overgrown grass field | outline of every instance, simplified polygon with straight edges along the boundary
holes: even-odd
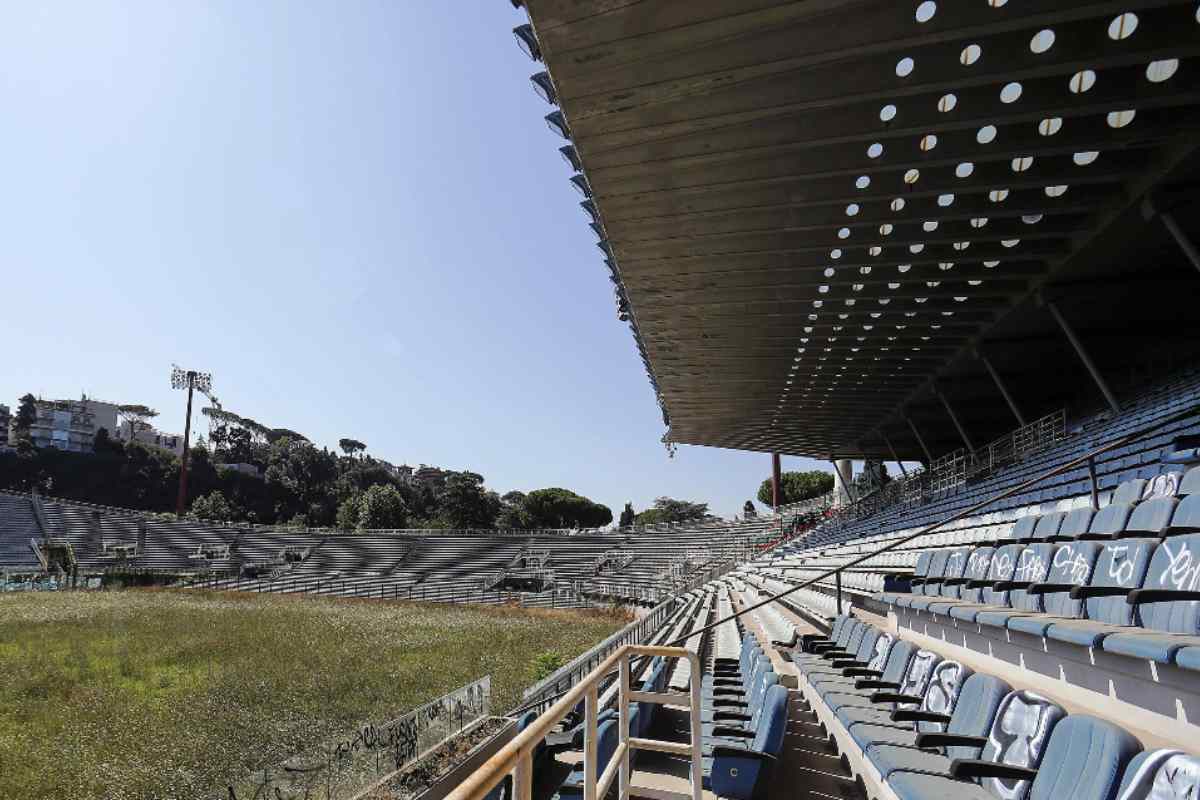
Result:
[[[512,708],[534,677],[536,656],[552,650],[570,658],[619,628],[625,620],[606,614],[298,597],[132,590],[106,593],[36,593],[0,595],[0,798],[196,798],[229,778],[283,758],[368,722],[386,719],[488,673],[492,678],[494,712]]]

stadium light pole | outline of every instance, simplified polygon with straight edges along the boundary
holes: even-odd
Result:
[[[193,395],[194,390],[199,390],[207,395],[212,391],[212,374],[189,370],[184,370],[177,366],[173,366],[171,377],[171,389],[187,390],[187,399],[184,436],[177,504],[177,517],[182,517],[185,509],[188,466],[190,451],[190,429]]]

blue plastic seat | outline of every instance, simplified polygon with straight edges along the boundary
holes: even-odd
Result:
[[[944,570],[940,578],[927,580],[925,587],[925,595],[921,597],[914,597],[910,599],[908,604],[910,608],[922,610],[927,609],[934,603],[944,603],[948,599],[957,599],[959,590],[958,581],[962,579],[970,552],[970,548],[958,548],[949,552],[946,558]]]
[[[1031,535],[1026,541],[1030,543],[1037,542],[1047,542],[1060,540],[1060,529],[1067,516],[1066,512],[1051,512],[1040,517],[1034,530]]]
[[[1200,757],[1180,750],[1162,749],[1139,753],[1130,761],[1125,770],[1117,797],[1121,800],[1193,800],[1200,795]]]
[[[903,607],[911,607],[912,602],[915,598],[935,594],[938,586],[937,582],[943,577],[946,565],[951,552],[947,550],[934,551],[929,562],[925,578],[912,581],[912,592],[908,595],[902,595],[896,598],[896,605]]]
[[[771,763],[781,750],[787,726],[787,690],[781,686],[773,686],[766,694],[760,723],[753,739],[745,745],[721,744],[713,749],[712,756],[704,758],[704,787],[721,797],[748,800],[754,796],[756,787],[765,776]]]
[[[964,587],[963,599],[971,602],[951,607],[949,612],[951,617],[970,622],[976,622],[979,614],[989,610],[1005,611],[1009,609],[1009,591],[1002,585],[1013,579],[1014,571],[1022,553],[1026,548],[1024,544],[1014,543],[1000,547],[992,554],[987,573],[982,579],[969,581]]]
[[[916,723],[912,729],[906,730],[882,725],[856,724],[850,728],[850,735],[863,749],[867,757],[883,776],[906,765],[911,767],[917,759],[924,761],[918,743],[919,737],[943,733],[957,737],[983,737],[989,731],[1001,702],[1012,689],[1003,681],[991,675],[973,674],[961,667],[956,674],[948,673],[947,677],[955,679],[967,676],[958,683],[952,702],[953,711],[926,711],[924,704],[921,711],[913,712],[902,709],[892,713],[895,721]],[[943,750],[923,754],[969,758],[977,757],[983,745],[974,742],[960,745],[947,744]],[[932,697],[927,692],[927,700],[936,702],[944,687],[931,682]],[[956,663],[943,661],[940,666]]]
[[[933,603],[928,606],[929,613],[945,616],[956,606],[963,604],[979,604],[981,589],[979,582],[985,579],[989,571],[995,548],[989,545],[975,548],[971,550],[966,560],[961,576],[943,582],[943,586],[951,591],[953,599],[939,603]]]
[[[816,689],[827,706],[836,713],[843,708],[872,708],[871,696],[878,691],[899,691],[916,648],[910,641],[895,641],[890,648],[886,662],[881,670],[871,669],[849,669],[843,681],[837,682],[830,681],[821,683]]]
[[[1112,800],[1120,787],[1121,776],[1139,749],[1138,741],[1124,730],[1108,722],[1084,715],[1073,715],[1053,725],[1043,738],[1042,728],[1031,729],[1024,720],[1015,719],[1005,742],[1011,755],[994,751],[991,739],[984,758],[977,761],[963,760],[952,765],[950,776],[899,772],[888,776],[888,783],[900,800],[931,800],[945,798],[960,800],[1062,800]]]
[[[1101,540],[1114,538],[1124,532],[1135,505],[1125,502],[1112,502],[1107,506],[1095,513],[1086,532],[1080,534],[1075,538],[1087,540]]]
[[[1082,600],[1070,597],[1070,588],[1087,584],[1091,578],[1102,545],[1096,542],[1078,541],[1061,546],[1055,551],[1046,580],[1043,584],[1032,586],[1028,591],[1035,594],[1051,586],[1054,590],[1041,592],[1043,614],[1012,615],[1007,621],[1007,627],[1011,630],[1042,637],[1055,621],[1080,617],[1083,605]]]
[[[858,722],[903,727],[912,727],[906,723],[892,723],[891,711],[907,707],[917,708],[924,704],[926,694],[937,667],[942,661],[942,657],[933,651],[917,650],[913,654],[908,667],[897,689],[890,691],[885,689],[872,693],[869,698],[870,706],[845,706],[838,710],[837,716],[847,728]],[[908,698],[903,701],[895,698]]]
[[[1053,621],[1045,632],[1048,638],[1087,647],[1095,647],[1108,635],[1134,623],[1133,607],[1125,600],[1129,592],[1141,586],[1158,540],[1152,539],[1122,539],[1104,545],[1098,557],[1088,585],[1073,590],[1072,597],[1083,599],[1087,620]]]
[[[1022,614],[1034,614],[1043,612],[1042,595],[1028,593],[1028,587],[1034,584],[1046,582],[1052,561],[1059,547],[1051,542],[1030,544],[1019,552],[1008,586],[1007,597],[1008,608],[1000,608],[998,603],[992,608],[978,610],[975,616],[975,622],[984,625],[1003,628],[1012,617]]]
[[[1130,593],[1127,598],[1129,607],[1136,610],[1141,629],[1117,632],[1103,640],[1103,650],[1166,664],[1174,660],[1177,652],[1187,647],[1200,645],[1200,533],[1167,538],[1154,551],[1140,589]]]

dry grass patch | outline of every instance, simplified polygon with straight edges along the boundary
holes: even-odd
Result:
[[[130,591],[96,594],[25,594],[0,596],[0,798],[194,798],[229,777],[280,759],[368,722],[386,719],[485,674],[492,674],[493,710],[512,708],[531,679],[534,655],[549,651],[575,656],[620,627],[625,621],[607,614],[279,596],[159,591]]]

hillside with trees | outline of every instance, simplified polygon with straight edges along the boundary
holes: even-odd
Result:
[[[421,482],[405,477],[366,453],[367,444],[348,437],[339,442],[341,453],[318,447],[296,431],[270,427],[221,409],[202,409],[211,420],[210,437],[191,448],[188,479],[189,511],[194,517],[224,521],[355,529],[378,528],[487,528],[599,527],[612,523],[612,510],[566,489],[550,488],[500,495],[486,487],[484,476],[471,471],[445,472],[439,481]],[[179,477],[179,459],[168,451],[118,439],[102,428],[96,435],[93,453],[78,453],[23,445],[0,455],[0,487],[21,490],[35,489],[53,496],[151,512],[173,512]],[[149,418],[148,409],[130,407],[127,419],[139,423]],[[32,423],[18,413],[19,436]]]

